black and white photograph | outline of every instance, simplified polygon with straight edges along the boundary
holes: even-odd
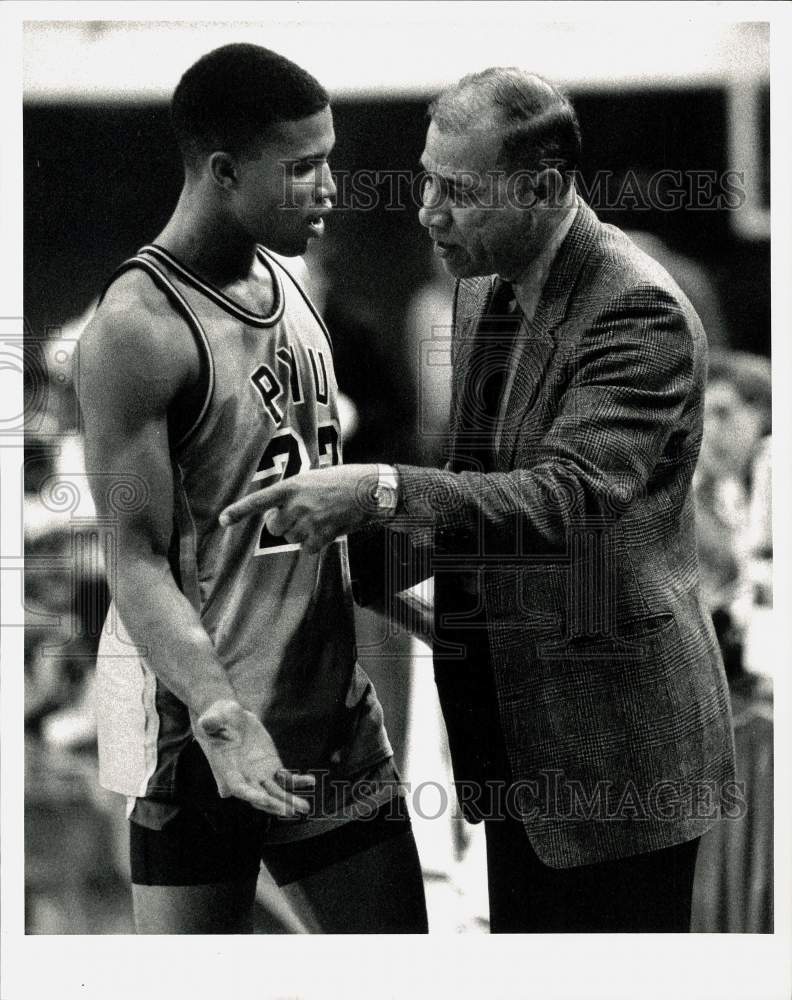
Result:
[[[18,3],[4,5],[2,213],[3,228],[0,467],[2,638],[2,997],[353,997],[786,998],[791,995],[789,505],[792,170],[792,7],[766,3]]]

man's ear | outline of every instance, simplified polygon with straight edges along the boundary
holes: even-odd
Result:
[[[216,184],[224,189],[228,190],[236,185],[238,178],[238,170],[237,165],[233,157],[229,154],[225,152],[216,152],[211,154],[209,161],[209,167],[212,178]]]
[[[560,204],[565,188],[564,178],[556,167],[549,167],[541,170],[537,173],[534,188],[537,200],[550,207],[555,207]]]

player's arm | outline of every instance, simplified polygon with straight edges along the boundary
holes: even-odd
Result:
[[[86,465],[98,513],[116,524],[117,565],[108,582],[123,624],[159,679],[189,708],[195,734],[209,760],[222,797],[236,796],[265,811],[288,816],[308,810],[308,803],[292,795],[286,788],[308,787],[311,780],[287,775],[270,736],[258,719],[241,706],[194,608],[177,587],[167,558],[173,520],[174,488],[167,433],[167,407],[194,375],[197,363],[187,330],[165,329],[156,317],[137,318],[130,310],[106,307],[88,327],[80,342],[80,402],[83,418]],[[141,502],[124,505],[125,510],[113,505],[114,485],[133,482]]]

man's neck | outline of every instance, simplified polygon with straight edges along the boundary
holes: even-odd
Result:
[[[554,259],[571,226],[577,211],[577,199],[573,188],[564,207],[553,213],[545,242],[542,251],[534,258],[520,277],[513,282],[516,298],[525,316],[530,319],[535,311]]]
[[[255,259],[256,245],[249,235],[243,232],[215,205],[199,191],[186,183],[173,214],[155,241],[210,282],[221,287],[246,279],[250,274]]]

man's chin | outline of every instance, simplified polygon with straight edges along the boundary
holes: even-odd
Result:
[[[448,274],[458,279],[478,276],[481,272],[475,268],[471,261],[466,259],[460,260],[455,260],[451,258],[442,259],[442,265]]]

